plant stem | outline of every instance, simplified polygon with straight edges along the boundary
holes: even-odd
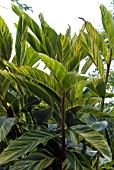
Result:
[[[97,157],[96,166],[96,170],[100,169],[99,168],[99,164],[100,152],[98,150]]]
[[[101,104],[101,108],[100,111],[103,112],[104,108],[104,106],[105,98],[103,96]]]
[[[62,136],[62,142],[61,140],[62,144],[62,161],[66,160],[65,159],[65,94],[64,90],[62,94],[61,105],[61,110],[62,118],[61,122]]]
[[[108,64],[107,65],[106,75],[105,84],[105,94],[106,92],[106,88],[108,80],[110,68],[112,59],[112,47],[110,50],[110,60]],[[96,170],[100,169],[99,168],[99,162],[100,154],[98,150],[97,157],[96,166]],[[101,104],[101,108],[100,110],[102,113],[104,109],[105,99],[103,96]]]

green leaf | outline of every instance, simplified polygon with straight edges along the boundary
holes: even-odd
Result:
[[[44,108],[38,109],[34,109],[36,110],[32,112],[34,113],[32,113],[34,118],[35,118],[35,119],[37,123],[37,125],[41,125],[46,123],[48,119],[52,116],[52,112],[53,112],[52,108],[48,107]]]
[[[30,78],[31,82],[33,82],[35,84],[40,86],[40,82],[44,87],[45,90],[45,87],[50,89],[51,90],[60,97],[61,97],[62,93],[61,88],[59,84],[53,77],[42,71],[35,68],[34,68],[27,66],[19,66],[21,67],[16,66],[13,64],[8,62],[4,62],[5,65],[14,70],[20,74],[21,74],[25,76],[26,76],[26,80],[29,80]]]
[[[25,18],[22,14],[22,17],[20,17],[17,28],[16,41],[15,47],[16,51],[16,58],[17,64],[18,66],[23,65],[23,60],[24,60],[26,48],[27,46],[26,42],[27,38],[27,33],[28,31]]]
[[[80,98],[82,95],[84,87],[84,82],[83,81],[78,83],[74,85],[72,85],[72,86],[67,92],[66,96],[68,100],[71,99],[71,100],[75,100],[76,98]]]
[[[13,42],[11,33],[10,33],[8,28],[5,22],[1,16],[0,17],[0,57],[8,61],[11,57],[12,50],[12,46]]]
[[[112,162],[107,161],[105,158],[101,158],[103,159],[100,159],[100,165],[99,170],[105,170],[103,169],[109,170],[113,170],[114,168],[113,169],[114,164],[114,160],[110,161]]]
[[[63,65],[59,62],[51,58],[44,54],[38,54],[40,59],[42,60],[49,69],[51,72],[55,77],[60,84],[61,84],[63,80],[67,74],[67,71]]]
[[[109,41],[110,48],[112,48],[114,43],[114,23],[112,14],[110,13],[104,5],[100,5],[101,15],[102,19],[102,23],[108,37]]]
[[[55,32],[55,30],[50,27],[44,19],[43,15],[42,14],[41,12],[39,15],[39,16],[42,28],[43,32],[44,31],[45,36],[45,40],[46,44],[45,42],[45,47],[47,50],[50,57],[57,60],[57,61],[62,62],[62,48],[60,39],[59,35]]]
[[[85,108],[81,108],[78,112],[79,113],[82,115],[86,113],[89,114],[99,117],[110,118],[111,118],[111,115],[109,114],[107,114],[103,112],[97,111],[99,110],[93,109],[88,107],[88,109],[86,106]]]
[[[62,164],[62,170],[71,170],[70,167],[70,163],[67,157]]]
[[[114,93],[112,92],[113,93],[107,92],[106,91],[105,98],[110,98],[114,97]]]
[[[102,98],[105,98],[105,94],[106,86],[104,82],[101,78],[94,78],[88,82],[87,85],[86,85],[93,94]]]
[[[73,169],[74,170],[79,170],[77,169],[82,170],[89,170],[87,169],[92,170],[94,169],[90,166],[90,163],[86,157],[81,153],[77,150],[75,149],[70,149],[72,150],[67,150],[67,152],[66,153],[69,160]]]
[[[5,95],[6,95],[10,84],[10,80],[9,80],[5,77],[3,76],[5,75],[0,75],[0,97],[3,101],[5,97]]]
[[[39,61],[39,58],[37,54],[32,47],[30,47],[26,49],[25,55],[23,59],[23,65],[26,66],[30,66],[31,67]]]
[[[49,139],[51,139],[55,137],[53,133],[47,130],[43,130],[45,129],[41,130],[38,130],[30,131],[21,136],[14,141],[10,143],[8,147],[1,153],[0,158],[0,164],[5,164],[11,161],[15,160],[21,156],[22,156],[27,153],[31,151],[37,146],[40,144],[46,145]]]
[[[82,45],[86,52],[87,57],[88,56],[90,56],[91,59],[99,71],[100,74],[104,81],[105,81],[104,67],[101,55],[100,56],[100,52],[98,46],[93,39],[94,38],[92,38],[87,34],[84,32],[81,34],[81,39]]]
[[[16,122],[17,118],[15,117],[16,118],[11,117],[13,118],[4,117],[0,117],[0,142],[5,139],[7,135],[10,131],[12,127]]]
[[[27,42],[28,40],[28,42],[36,52],[44,53],[45,54],[49,55],[47,49],[45,47],[35,36],[28,32]]]
[[[76,32],[75,32],[71,39],[71,45],[75,44],[76,41],[78,36],[77,36]]]
[[[101,36],[97,31],[92,25],[90,22],[86,21],[85,25],[88,33],[90,37],[91,37],[98,47],[102,54],[107,64],[109,64],[110,60],[109,51],[105,42],[104,41],[103,37],[101,37]]]
[[[73,71],[72,72],[68,72],[63,81],[63,86],[66,91],[70,89],[70,88],[76,84],[81,83],[83,84],[87,79],[88,78],[84,75],[78,74],[77,72]]]
[[[35,35],[39,40],[42,44],[43,43],[45,39],[44,40],[44,36],[42,30],[32,18],[19,8],[13,4],[12,5],[12,9],[20,18],[23,14],[24,15],[26,22],[28,26]]]
[[[65,62],[66,64],[71,57],[71,46],[67,37],[61,34],[59,35],[60,39],[62,48],[62,55],[61,59],[62,57],[61,64],[62,62],[65,67]]]
[[[103,135],[102,135],[88,126],[86,125],[75,125],[77,126],[72,126],[70,129],[74,131],[74,133],[77,133],[78,134],[87,142],[93,147],[98,150],[101,154],[102,155],[107,159],[110,161],[111,161],[112,157],[110,148],[107,143]]]
[[[99,102],[101,102],[101,99],[96,97],[90,98],[92,97],[88,98],[88,96],[86,97],[87,96],[84,96],[77,98],[73,100],[71,99],[66,100],[66,104],[65,108],[67,112],[69,110],[76,107],[77,106],[78,106],[93,105]]]
[[[91,59],[89,57],[88,61],[87,59],[83,66],[81,70],[81,74],[85,74],[87,72],[90,67],[90,65],[91,67],[93,63]]]
[[[66,131],[66,138],[68,141],[72,141],[70,142],[75,146],[79,145],[78,144],[78,139],[77,134],[73,131],[71,129],[67,128]]]
[[[28,170],[31,169],[38,170],[42,170],[46,168],[52,164],[55,159],[55,158],[49,155],[36,151],[37,152],[34,152],[30,154],[28,154],[30,155],[26,157],[15,163],[14,166],[11,167],[11,170],[18,170],[16,169],[21,170],[26,170],[24,169]]]
[[[68,27],[66,30],[65,36],[66,36],[69,42],[72,40],[71,37],[71,26],[69,24]]]
[[[67,60],[67,62],[65,66],[65,69],[66,67],[68,71],[74,71],[78,72],[79,70],[80,61],[84,59],[86,56],[87,55],[86,52],[83,47],[81,40],[81,37],[80,34],[73,44],[71,48],[71,56],[73,56],[68,59],[70,60]]]
[[[34,81],[33,83],[31,79],[31,82],[29,78],[29,80],[25,79],[25,77],[19,76],[15,74],[0,70],[0,74],[2,74],[9,79],[13,81],[17,84],[23,87],[28,90],[28,91],[33,93],[35,95],[41,98],[48,104],[53,108],[55,108],[56,111],[56,108],[58,112],[58,106],[60,103],[59,99],[56,94],[52,93],[52,91],[49,92],[49,89],[44,89],[44,87],[42,87],[42,84],[36,84]]]

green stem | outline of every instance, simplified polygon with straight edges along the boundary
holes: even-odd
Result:
[[[65,159],[65,92],[63,91],[61,102],[61,110],[62,118],[61,122],[62,136],[62,161],[66,160]]]

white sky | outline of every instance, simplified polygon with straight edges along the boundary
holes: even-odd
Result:
[[[57,31],[57,33],[61,33],[59,32],[65,33],[65,31],[68,26],[68,24],[70,25],[73,33],[78,31],[81,27],[82,21],[78,19],[78,17],[82,17],[86,20],[90,21],[94,26],[95,28],[99,28],[99,26],[101,23],[100,9],[98,5],[103,4],[107,7],[109,7],[111,2],[111,0],[65,0],[20,0],[20,2],[27,4],[30,6],[32,6],[34,12],[33,13],[29,12],[29,15],[35,19],[35,21],[39,23],[39,21],[38,16],[41,11],[43,14],[45,19],[51,27]],[[9,0],[0,0],[0,16],[2,16],[6,22],[12,33],[16,32],[15,31],[13,24],[18,22],[18,18],[11,9],[10,4],[11,6],[11,1]],[[2,8],[1,6],[8,8],[9,9]]]
[[[42,12],[44,16],[45,19],[52,28],[58,33],[60,33],[60,32],[64,34],[67,28],[68,28],[68,23],[71,27],[72,33],[72,36],[74,32],[77,32],[78,33],[81,28],[83,22],[82,21],[78,19],[78,17],[82,17],[86,20],[90,21],[93,25],[94,27],[98,29],[101,24],[101,20],[100,7],[99,9],[100,4],[104,4],[108,9],[111,3],[111,0],[20,0],[20,2],[27,4],[29,5],[27,6],[32,6],[34,12],[33,13],[29,12],[28,13],[39,25],[40,23],[38,17],[38,15]],[[6,22],[9,28],[11,33],[15,36],[16,28],[15,30],[14,23],[18,23],[18,18],[16,14],[11,10],[11,1],[9,0],[0,0],[0,16],[2,16]]]

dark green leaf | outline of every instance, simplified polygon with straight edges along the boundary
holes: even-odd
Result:
[[[53,133],[49,131],[45,130],[33,130],[35,131],[31,131],[26,133],[20,137],[15,140],[16,141],[11,142],[9,146],[4,150],[0,156],[0,164],[4,164],[13,160],[15,160],[21,156],[29,152],[33,149],[38,145],[41,144],[46,145],[49,139],[51,139],[55,137]]]
[[[10,131],[12,127],[16,122],[17,118],[15,117],[16,118],[11,117],[13,118],[4,117],[0,117],[0,142],[5,139],[7,135]]]
[[[89,162],[85,156],[77,150],[73,149],[69,150],[68,149],[66,153],[69,160],[73,169],[74,170],[79,170],[77,169],[82,170],[89,170],[87,169],[92,170],[94,169],[91,167]]]
[[[14,164],[15,165],[11,167],[11,170],[18,170],[16,169],[21,170],[31,170],[29,169],[34,170],[32,169],[37,170],[42,170],[46,168],[52,164],[55,159],[55,158],[49,155],[47,155],[43,153],[37,151],[32,153],[31,154],[23,159],[22,159]]]

